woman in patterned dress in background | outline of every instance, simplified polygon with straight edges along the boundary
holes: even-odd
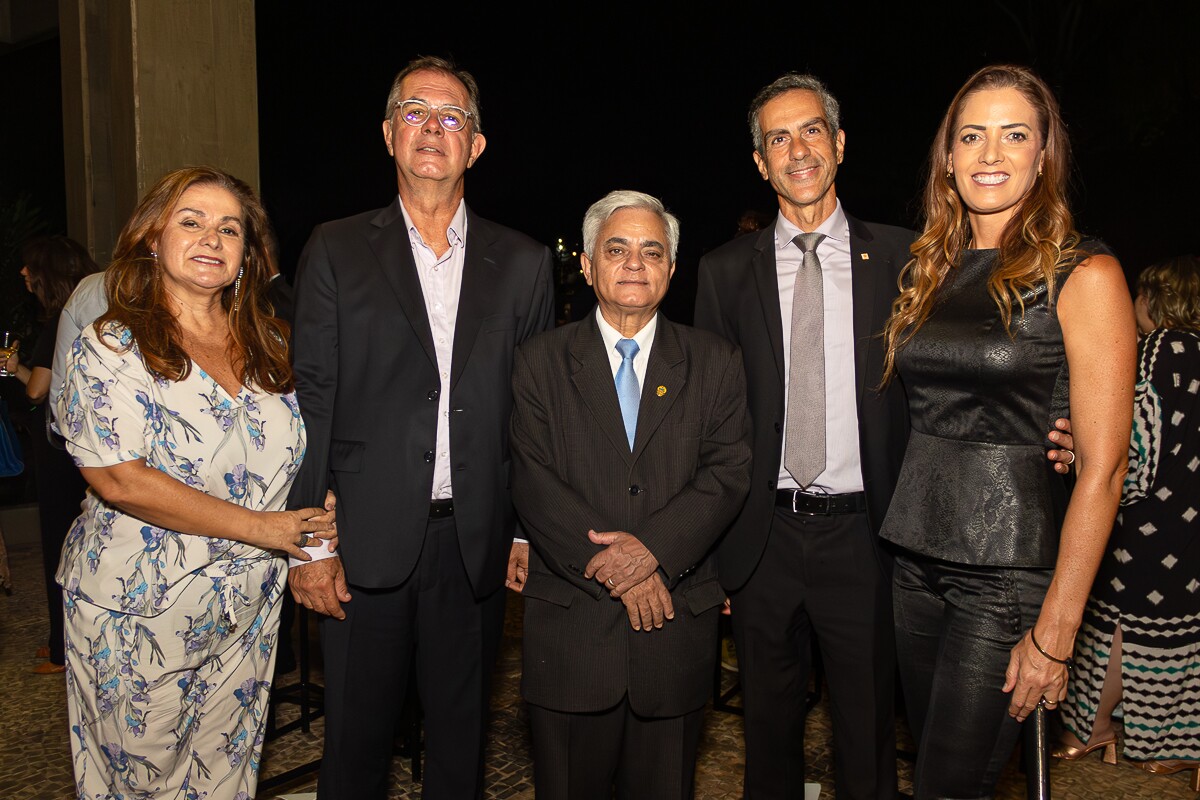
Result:
[[[1072,761],[1103,747],[1105,761],[1116,764],[1115,710],[1123,720],[1123,753],[1149,772],[1163,775],[1190,769],[1192,789],[1200,790],[1200,574],[1200,259],[1187,255],[1148,268],[1139,275],[1135,308],[1140,334],[1139,383],[1122,511],[1117,520],[1086,609],[1075,652],[1076,669],[1062,713],[1067,731],[1054,756]]]
[[[70,451],[92,489],[67,538],[57,577],[65,592],[68,701],[77,795],[81,799],[117,797],[245,800],[255,793],[288,554],[304,560],[309,537],[332,538],[332,514],[321,508],[281,511],[305,450],[304,426],[293,395],[285,324],[271,316],[264,294],[271,271],[265,242],[266,214],[249,186],[219,170],[197,166],[168,173],[150,190],[120,234],[106,279],[109,308],[74,342],[58,415]]]

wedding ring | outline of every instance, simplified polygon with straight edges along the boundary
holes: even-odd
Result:
[[[615,588],[615,584],[612,579],[613,578],[609,577],[606,582],[610,587]]]
[[[1067,450],[1070,455],[1070,460],[1063,463],[1069,466],[1075,462],[1076,458],[1074,451]]]
[[[299,537],[297,541],[297,546],[301,548],[307,547],[310,541],[311,537],[306,533],[302,532]]]

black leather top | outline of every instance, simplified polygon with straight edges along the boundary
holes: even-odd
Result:
[[[957,563],[1009,567],[1053,567],[1067,498],[1066,483],[1045,456],[1046,436],[1055,418],[1068,414],[1068,374],[1061,329],[1044,287],[1024,293],[1025,315],[1015,308],[1011,337],[986,287],[998,250],[967,250],[928,321],[897,354],[897,368],[907,390],[912,429],[898,484],[880,535],[914,553]],[[1061,290],[1072,268],[1061,271],[1058,284]]]

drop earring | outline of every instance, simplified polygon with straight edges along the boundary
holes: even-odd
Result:
[[[244,265],[242,265],[235,280],[234,291],[234,312],[238,311],[240,306],[240,287],[244,271]]]

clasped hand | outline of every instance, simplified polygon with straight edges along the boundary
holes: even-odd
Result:
[[[621,531],[599,533],[589,529],[589,538],[594,544],[607,545],[604,550],[594,556],[585,567],[584,577],[595,580],[609,590],[610,596],[623,601],[633,629],[649,631],[662,627],[665,621],[674,617],[673,605],[670,594],[657,571],[659,565],[657,560],[634,535]]]

